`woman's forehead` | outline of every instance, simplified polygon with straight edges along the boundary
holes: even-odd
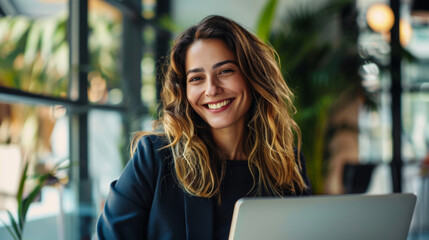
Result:
[[[213,64],[227,60],[236,61],[236,57],[234,52],[229,49],[225,43],[221,40],[217,39],[199,39],[190,45],[186,53],[185,67],[187,71],[192,68],[199,67],[209,67],[202,65]]]

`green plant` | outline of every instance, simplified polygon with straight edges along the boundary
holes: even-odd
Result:
[[[54,17],[39,19],[30,19],[24,16],[7,16],[0,19],[0,73],[0,86],[15,88],[29,92],[57,97],[67,97],[69,90],[69,45],[67,39],[67,14],[62,14]],[[106,80],[108,89],[119,88],[121,83],[118,66],[119,44],[118,38],[121,32],[121,26],[119,22],[98,12],[90,12],[89,17],[90,36],[89,40],[90,58],[90,66],[82,66],[92,73],[91,77],[100,76]]]
[[[262,11],[257,26],[259,37],[270,43],[278,53],[281,67],[286,81],[296,95],[295,104],[298,110],[296,120],[302,131],[303,144],[302,149],[307,161],[308,172],[312,185],[314,193],[323,193],[323,183],[325,136],[325,127],[328,117],[328,113],[332,104],[344,90],[352,86],[355,91],[360,91],[360,79],[358,75],[359,59],[356,53],[356,32],[342,30],[342,35],[337,39],[325,34],[325,27],[334,23],[333,21],[342,11],[354,2],[349,0],[331,0],[318,5],[298,5],[287,10],[284,18],[280,20],[280,27],[272,30],[272,25],[278,0],[269,0]]]
[[[0,32],[5,33],[0,36],[0,86],[16,88],[25,91],[56,96],[65,96],[68,83],[68,45],[66,39],[67,25],[66,16],[64,15],[54,19],[43,19],[31,20],[22,16],[8,16],[0,19]]]
[[[51,170],[46,173],[42,174],[38,174],[33,176],[28,175],[29,162],[27,161],[24,166],[20,180],[16,198],[18,208],[17,211],[17,216],[16,220],[14,216],[8,209],[7,211],[11,225],[12,226],[7,225],[2,219],[0,219],[14,240],[22,239],[24,229],[26,221],[27,212],[31,204],[36,198],[40,193],[42,189],[48,182],[52,180],[56,180],[55,174],[56,176],[57,171],[68,168],[69,166],[65,166],[61,167],[63,161],[58,162]],[[29,195],[24,196],[24,188],[28,180],[35,179],[36,181],[35,185],[31,189],[28,194]]]

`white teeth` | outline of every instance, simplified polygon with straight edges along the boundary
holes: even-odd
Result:
[[[225,100],[221,102],[214,104],[208,104],[209,109],[218,109],[228,104],[231,100],[229,99],[227,100]]]

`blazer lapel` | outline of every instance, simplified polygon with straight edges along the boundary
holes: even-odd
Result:
[[[214,202],[213,199],[204,198],[192,196],[184,192],[185,217],[186,227],[186,240],[198,240],[205,239],[209,240],[213,239],[213,206]]]

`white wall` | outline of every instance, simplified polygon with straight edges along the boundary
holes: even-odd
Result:
[[[255,31],[255,26],[263,7],[268,0],[172,0],[172,14],[175,22],[182,30],[192,25],[197,24],[200,20],[209,15],[221,15],[229,18],[241,24],[251,31]],[[313,5],[322,3],[326,0],[279,0],[279,3],[276,14],[276,18],[279,19],[288,8],[295,7],[298,5],[304,4]]]

